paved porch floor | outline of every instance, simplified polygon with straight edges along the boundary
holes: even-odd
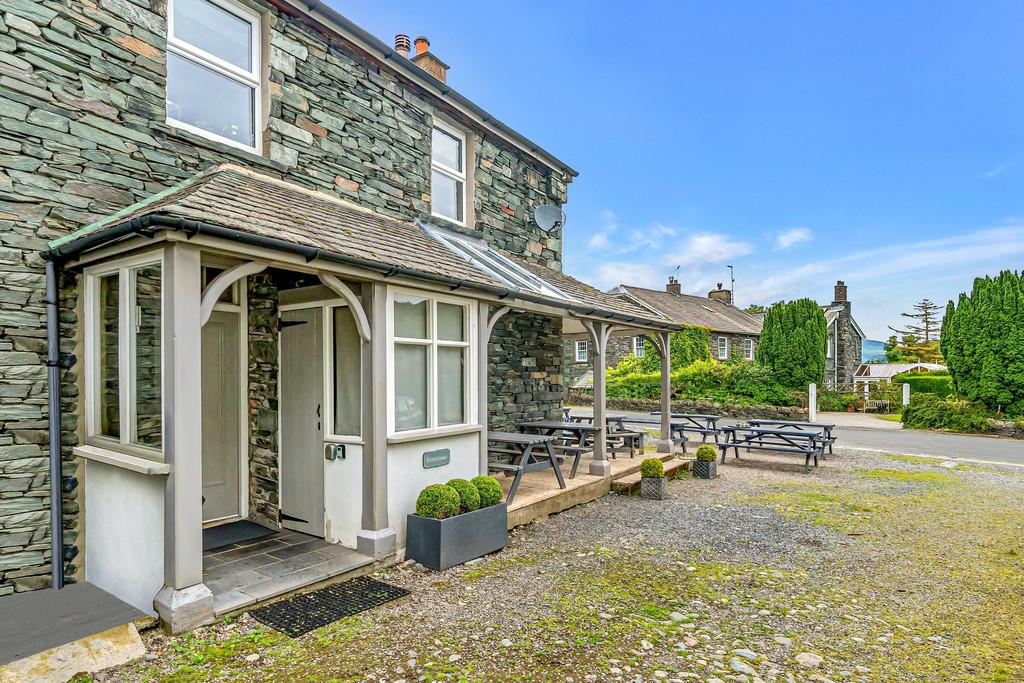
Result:
[[[217,616],[272,598],[359,568],[372,563],[373,559],[341,545],[328,543],[322,539],[290,530],[283,530],[273,537],[231,545],[204,553],[203,562],[205,583],[214,595],[214,609]]]

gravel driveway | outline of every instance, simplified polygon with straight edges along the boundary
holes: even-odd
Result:
[[[438,573],[402,566],[378,572],[377,577],[411,589],[409,597],[292,640],[264,628],[246,616],[171,640],[155,631],[145,634],[149,658],[96,676],[97,680],[391,681],[746,681],[858,681],[1024,681],[1024,470],[977,466],[839,450],[816,471],[804,476],[795,458],[754,454],[720,468],[721,477],[713,482],[683,479],[670,482],[670,499],[659,501],[613,495],[515,531],[507,550],[472,564]]]

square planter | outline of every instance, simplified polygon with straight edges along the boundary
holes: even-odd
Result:
[[[640,491],[641,497],[654,500],[662,500],[667,498],[667,477],[654,478],[642,477]]]
[[[504,548],[507,543],[507,504],[503,503],[440,520],[423,517],[413,514],[407,515],[406,558],[415,560],[429,568],[440,571]]]
[[[695,460],[692,465],[692,478],[713,479],[717,477],[717,461],[705,461]]]

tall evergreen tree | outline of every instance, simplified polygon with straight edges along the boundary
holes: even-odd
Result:
[[[980,401],[992,409],[1004,411],[1015,416],[1024,412],[1024,274],[1005,270],[995,277],[976,278],[970,295],[962,293],[956,303],[947,303],[946,314],[941,330],[941,349],[951,374],[955,391],[965,398]]]
[[[889,329],[903,337],[911,336],[926,344],[937,341],[943,319],[937,317],[941,307],[926,298],[913,305],[914,313],[901,313],[901,316],[914,321],[906,325],[904,330],[889,325]]]
[[[802,388],[811,383],[822,383],[825,370],[827,338],[827,324],[821,308],[810,299],[801,299],[791,302],[780,302],[771,306],[766,314],[759,343],[756,352],[756,358],[759,363],[772,369],[777,380],[785,386],[796,389]]]

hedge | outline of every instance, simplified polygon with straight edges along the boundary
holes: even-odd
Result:
[[[935,429],[966,433],[988,432],[990,428],[984,406],[970,401],[951,397],[943,398],[934,394],[924,393],[912,394],[910,404],[903,409],[902,420],[904,426],[910,428]]]
[[[672,400],[693,399],[707,399],[727,403],[759,405],[793,406],[795,402],[790,391],[778,383],[767,368],[745,361],[722,363],[710,360],[696,362],[671,372]],[[608,376],[606,395],[611,398],[657,399],[661,392],[661,373],[643,373],[621,374],[611,372]]]
[[[893,384],[909,384],[911,388],[911,395],[918,393],[934,394],[944,398],[954,394],[952,379],[948,371],[935,371],[919,373],[907,373],[896,375],[893,379]]]

